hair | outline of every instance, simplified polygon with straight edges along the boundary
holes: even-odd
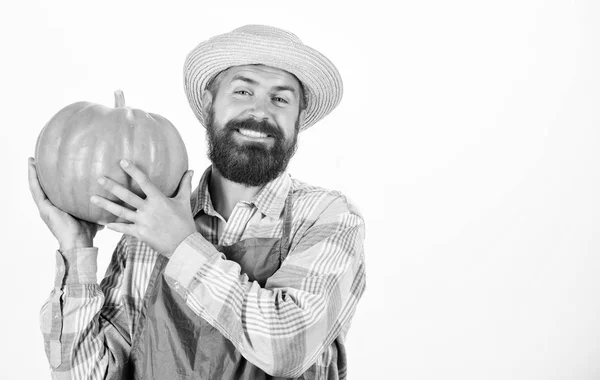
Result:
[[[216,97],[223,76],[222,74],[228,69],[224,69],[212,77],[208,82],[205,89],[211,93],[213,101]],[[305,110],[308,102],[307,98],[307,94],[304,85],[294,74],[290,73],[298,82],[300,86],[300,107],[299,111]]]

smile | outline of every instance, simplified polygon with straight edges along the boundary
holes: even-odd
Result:
[[[273,137],[269,135],[264,133],[246,129],[238,129],[237,131],[242,135],[250,138],[259,139],[263,139],[271,137]]]

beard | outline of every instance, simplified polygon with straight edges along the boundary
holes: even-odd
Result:
[[[290,160],[297,148],[297,140],[299,119],[296,122],[294,134],[292,140],[286,140],[280,128],[276,125],[270,124],[267,120],[259,121],[251,118],[240,120],[235,119],[227,122],[224,127],[217,130],[214,120],[214,111],[211,107],[208,113],[206,122],[208,147],[208,157],[223,177],[231,181],[250,187],[261,186],[273,180],[285,171]],[[273,138],[274,142],[271,147],[262,142],[247,141],[240,144],[233,136],[239,129],[246,129],[267,134]]]

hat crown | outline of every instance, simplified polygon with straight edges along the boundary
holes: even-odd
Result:
[[[286,30],[270,26],[262,25],[250,24],[237,28],[230,33],[239,34],[247,34],[252,35],[256,37],[262,38],[273,39],[273,38],[287,41],[288,42],[292,42],[298,44],[302,44],[302,41],[294,34]]]

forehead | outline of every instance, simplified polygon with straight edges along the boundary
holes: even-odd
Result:
[[[298,91],[300,90],[300,84],[297,78],[292,74],[284,70],[269,66],[263,65],[244,65],[240,66],[233,66],[220,73],[217,78],[222,86],[224,85],[228,85],[242,78],[247,78],[252,80],[260,85],[264,85],[269,87],[274,86],[290,86],[294,88]]]

